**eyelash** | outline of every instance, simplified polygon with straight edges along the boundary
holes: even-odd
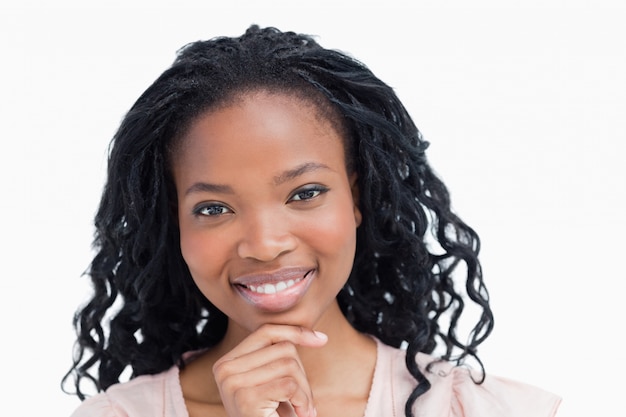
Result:
[[[215,203],[211,203],[213,204],[208,204],[202,205],[194,209],[193,213],[195,216],[214,217],[220,216],[233,211],[224,205]],[[218,213],[213,213],[209,214],[205,211],[212,211],[216,209],[222,209],[222,212]]]
[[[289,202],[305,202],[315,198],[322,194],[323,194],[330,190],[326,187],[319,185],[314,185],[312,186],[306,187],[299,190],[294,193],[289,200]],[[304,194],[305,193],[314,193],[314,195],[307,198],[298,197],[300,199],[296,199],[297,196]]]
[[[316,198],[330,190],[328,188],[320,185],[313,185],[298,190],[289,198],[288,202],[306,202]],[[199,206],[193,210],[193,214],[198,217],[218,217],[233,212],[230,208],[225,205],[217,203],[210,203],[208,204],[204,204]],[[302,197],[305,193],[309,195],[308,197]],[[310,193],[314,193],[311,197]],[[219,213],[215,211],[219,209]]]

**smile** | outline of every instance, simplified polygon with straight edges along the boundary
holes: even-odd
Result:
[[[281,292],[291,287],[305,278],[299,278],[295,280],[291,279],[287,281],[281,281],[275,284],[268,283],[256,286],[251,285],[247,288],[252,291],[261,294],[273,294]]]
[[[284,311],[296,305],[305,295],[311,283],[314,279],[316,270],[308,268],[285,268],[271,273],[253,274],[238,277],[233,283],[236,290],[243,297],[246,302],[262,311],[271,312],[279,312]]]

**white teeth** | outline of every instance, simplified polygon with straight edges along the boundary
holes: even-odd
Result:
[[[250,284],[247,288],[253,292],[261,294],[274,294],[285,290],[291,287],[302,280],[301,278],[295,280],[291,279],[287,281],[281,281],[275,284],[263,284],[256,286]]]

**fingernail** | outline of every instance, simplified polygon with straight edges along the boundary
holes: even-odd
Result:
[[[329,339],[328,338],[328,336],[324,333],[318,331],[314,331],[315,336],[320,339],[325,340]]]
[[[317,415],[317,411],[315,407],[314,406],[311,413],[311,417],[316,417]]]

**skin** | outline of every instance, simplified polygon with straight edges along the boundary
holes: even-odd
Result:
[[[355,252],[357,228],[361,222],[356,175],[346,171],[343,138],[312,104],[290,95],[260,90],[238,97],[227,105],[202,115],[193,123],[173,161],[173,171],[177,194],[182,254],[196,284],[205,296],[229,317],[227,332],[222,342],[189,363],[181,373],[181,386],[190,416],[268,417],[273,416],[363,416],[377,355],[374,340],[353,330],[339,308],[335,297],[350,275]],[[293,279],[297,282],[283,292],[272,295],[259,295],[249,287]]]

